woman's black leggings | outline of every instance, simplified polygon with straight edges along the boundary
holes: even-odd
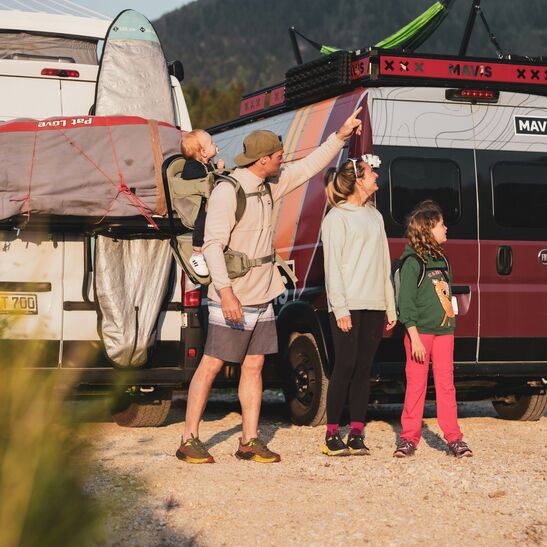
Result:
[[[383,334],[385,311],[369,310],[351,310],[352,328],[347,334],[338,328],[334,314],[329,312],[330,323],[335,352],[335,366],[329,382],[327,397],[327,424],[339,424],[349,390],[349,399],[350,421],[365,422],[370,392],[370,380],[372,363]]]

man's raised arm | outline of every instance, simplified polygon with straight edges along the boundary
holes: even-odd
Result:
[[[358,116],[363,107],[358,107],[345,121],[339,130],[329,136],[326,141],[313,152],[301,160],[296,161],[282,168],[278,183],[271,185],[272,193],[274,200],[280,199],[282,196],[296,188],[311,178],[330,164],[335,157],[340,153],[345,143],[354,133],[360,136],[362,128],[362,123]]]

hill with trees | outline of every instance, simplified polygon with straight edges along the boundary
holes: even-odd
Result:
[[[286,70],[296,64],[287,29],[292,26],[316,42],[345,49],[357,49],[373,45],[395,32],[433,4],[433,0],[279,0],[273,2],[255,0],[197,0],[163,16],[153,23],[163,43],[167,59],[180,59],[185,67],[185,91],[194,125],[206,127],[237,115],[240,94],[283,81]],[[544,0],[482,0],[481,8],[504,53],[535,56],[547,54],[547,6]],[[472,0],[455,0],[449,14],[437,31],[418,51],[433,53],[457,54]],[[468,52],[469,56],[496,57],[496,52],[481,21],[477,18]],[[304,61],[317,57],[319,53],[305,42],[299,40]]]

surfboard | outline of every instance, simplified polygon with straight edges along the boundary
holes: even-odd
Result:
[[[95,115],[135,115],[176,125],[176,118],[169,73],[164,53],[159,39],[150,21],[138,12],[130,9],[121,12],[113,21],[107,32],[99,66],[95,100]]]
[[[168,289],[172,261],[169,240],[142,237],[128,239],[99,236],[95,248],[95,257],[98,267],[95,282],[97,299],[99,306],[99,329],[107,357],[119,367],[139,367],[149,362],[155,343],[160,308]],[[162,157],[157,121],[176,125],[176,116],[168,68],[159,39],[151,23],[140,13],[130,9],[121,12],[113,21],[107,33],[100,63],[95,96],[95,116],[138,116],[152,120],[149,124],[157,183],[163,202],[158,198],[155,210],[161,214],[165,204],[161,174]]]

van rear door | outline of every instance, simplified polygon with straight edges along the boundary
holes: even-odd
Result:
[[[31,64],[36,65],[37,72],[35,77],[30,78],[16,72],[23,72],[15,70],[10,73],[1,73],[0,78],[0,120],[10,120],[18,118],[33,118],[40,119],[49,117],[58,116],[61,110],[61,103],[59,89],[59,80],[41,77],[39,69],[43,64],[26,61],[25,66]]]
[[[480,338],[479,360],[483,362],[513,362],[536,361],[547,363],[547,98],[502,92],[498,105],[476,105],[472,107],[475,124],[476,155],[480,211]]]
[[[19,118],[28,118],[41,119],[62,116],[87,115],[94,101],[95,83],[97,72],[97,66],[66,63],[35,61],[0,61],[0,120],[9,120]],[[57,75],[44,75],[45,71],[55,70]]]
[[[448,241],[445,247],[453,269],[453,289],[457,297],[459,310],[455,343],[455,362],[476,363],[478,327],[478,257],[476,188],[473,143],[473,122],[470,105],[447,103],[444,89],[430,88],[380,88],[369,91],[369,107],[372,103],[372,139],[374,153],[382,157],[377,202],[383,216],[389,239],[392,259],[400,256],[406,242],[404,235],[406,216],[419,201],[432,198],[441,205],[448,230]],[[389,343],[384,343],[379,351],[388,352],[378,357],[382,361],[405,361],[400,339],[393,338]]]
[[[24,229],[18,237],[16,230],[6,230],[1,233],[3,240],[0,249],[0,316],[2,320],[0,341],[1,355],[7,355],[6,350],[14,351],[18,354],[25,354],[25,365],[31,367],[56,367],[59,361],[61,335],[62,331],[63,271],[63,238]]]

